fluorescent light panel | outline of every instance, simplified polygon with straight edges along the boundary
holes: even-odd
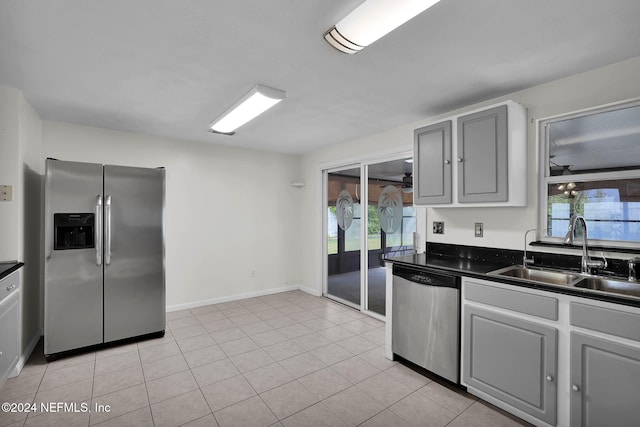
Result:
[[[285,92],[276,89],[261,85],[256,85],[253,89],[246,94],[238,101],[218,118],[211,123],[210,127],[214,132],[226,134],[231,134],[238,128],[267,110],[287,97]]]
[[[440,0],[367,0],[325,33],[324,37],[327,42],[343,53],[354,54],[361,50],[438,2]]]

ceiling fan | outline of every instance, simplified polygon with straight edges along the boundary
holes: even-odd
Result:
[[[402,191],[406,193],[409,193],[413,192],[413,181],[412,172],[405,172],[405,176],[402,179]]]
[[[405,188],[412,188],[413,186],[413,181],[412,172],[405,172],[405,176],[402,179],[402,187]]]
[[[412,172],[405,172],[401,182],[397,182],[380,185],[381,188],[385,187],[388,185],[393,185],[401,188],[402,192],[409,193],[413,192],[413,183]]]

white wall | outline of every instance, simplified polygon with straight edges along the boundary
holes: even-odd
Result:
[[[148,167],[164,166],[166,170],[165,240],[167,305],[171,309],[202,303],[218,301],[245,294],[259,294],[282,288],[298,286],[302,277],[298,266],[300,191],[288,184],[299,180],[298,157],[194,142],[166,139],[151,136],[45,121],[43,125],[44,156],[66,160]]]
[[[493,99],[434,117],[430,117],[382,133],[320,149],[302,157],[302,161],[306,185],[303,195],[303,221],[300,228],[306,245],[301,262],[304,274],[303,283],[308,287],[320,292],[322,283],[322,191],[320,171],[323,165],[340,162],[345,158],[367,158],[378,152],[400,149],[412,143],[414,129],[448,116],[509,99],[523,104],[528,110],[528,206],[521,208],[427,208],[427,241],[479,246],[523,249],[524,230],[537,227],[538,215],[538,143],[536,135],[535,120],[623,100],[640,97],[640,57],[576,75]],[[433,221],[445,221],[445,235],[432,235],[429,225]],[[474,222],[484,222],[484,238],[474,238]]]
[[[25,264],[22,273],[22,346],[23,352],[29,347],[28,354],[36,344],[41,332],[42,294],[42,281],[44,272],[42,267],[41,248],[42,235],[41,230],[42,219],[44,159],[42,155],[42,147],[41,118],[21,94],[20,96],[19,110],[20,120],[19,124],[20,140],[20,174],[18,182],[21,200],[18,206],[19,214],[18,222],[20,231],[18,243],[20,258]]]
[[[413,129],[445,116],[511,98],[528,107],[529,205],[525,208],[427,209],[427,223],[442,219],[446,224],[444,236],[427,235],[427,241],[522,249],[523,231],[537,226],[537,141],[532,120],[640,96],[640,57],[627,61],[518,92],[436,117],[431,117],[374,135],[321,149],[300,157],[197,143],[47,121],[42,123],[42,149],[39,148],[39,120],[17,89],[0,89],[0,183],[18,185],[28,180],[18,166],[26,163],[25,169],[42,173],[40,161],[46,157],[69,160],[151,167],[165,166],[167,170],[166,237],[167,303],[172,308],[248,294],[257,294],[299,285],[316,292],[321,292],[322,266],[322,204],[321,169],[327,166],[411,149]],[[29,202],[17,191],[16,203],[0,203],[0,224],[3,237],[0,241],[0,259],[23,259],[23,245],[27,245],[22,225],[29,215]],[[485,222],[485,238],[473,238],[473,222]],[[307,185],[299,190],[288,185],[296,180]]]
[[[13,201],[0,202],[0,261],[18,260],[26,263],[21,272],[21,313],[22,317],[21,346],[23,359],[18,362],[21,366],[40,335],[41,287],[40,231],[43,164],[41,142],[41,121],[38,115],[17,89],[0,88],[0,184],[8,184],[13,186]]]
[[[19,211],[20,197],[18,193],[20,156],[19,151],[19,116],[20,92],[14,89],[0,88],[0,185],[12,185],[14,189],[14,201],[0,201],[0,261],[21,259],[19,252]]]
[[[536,125],[537,120],[633,98],[640,97],[640,81],[637,76],[640,72],[640,57],[573,76],[510,94],[478,105],[485,105],[507,99],[512,99],[527,107],[528,175],[528,207],[502,209],[498,208],[468,209],[463,208],[447,209],[428,209],[427,218],[429,224],[433,221],[445,221],[445,235],[428,235],[428,241],[517,249],[522,250],[524,246],[524,230],[538,228],[539,184],[539,144]],[[475,238],[473,227],[475,222],[484,222],[484,238]]]

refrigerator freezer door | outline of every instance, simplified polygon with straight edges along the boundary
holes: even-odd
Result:
[[[54,239],[56,232],[54,225],[54,214],[59,213],[70,214],[79,213],[83,214],[100,213],[96,208],[98,197],[103,192],[103,165],[47,160],[46,166],[45,211],[45,275],[44,296],[45,300],[44,345],[44,354],[51,354],[101,343],[103,339],[103,282],[102,267],[96,262],[100,249],[98,239],[94,239],[94,247],[74,248],[63,250],[54,250]],[[96,227],[94,231],[98,234],[102,233]]]
[[[138,168],[106,165],[104,169],[105,181],[105,198],[104,313],[104,341],[109,342],[165,330],[165,291],[163,225],[164,195],[164,183],[165,171],[161,169]]]

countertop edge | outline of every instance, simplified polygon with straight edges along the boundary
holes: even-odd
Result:
[[[0,272],[0,280],[4,279],[4,278],[23,267],[25,264],[21,262],[18,262],[14,263],[6,263],[9,264],[14,264],[6,270]],[[0,263],[1,264],[6,264],[4,263]]]
[[[557,285],[528,282],[516,279],[491,275],[486,273],[516,264],[502,263],[485,263],[486,267],[478,270],[449,267],[428,262],[412,262],[397,258],[385,258],[385,262],[395,263],[416,268],[433,269],[451,272],[467,277],[491,281],[526,288],[579,297],[640,308],[640,298],[628,297],[602,293],[587,289]]]

